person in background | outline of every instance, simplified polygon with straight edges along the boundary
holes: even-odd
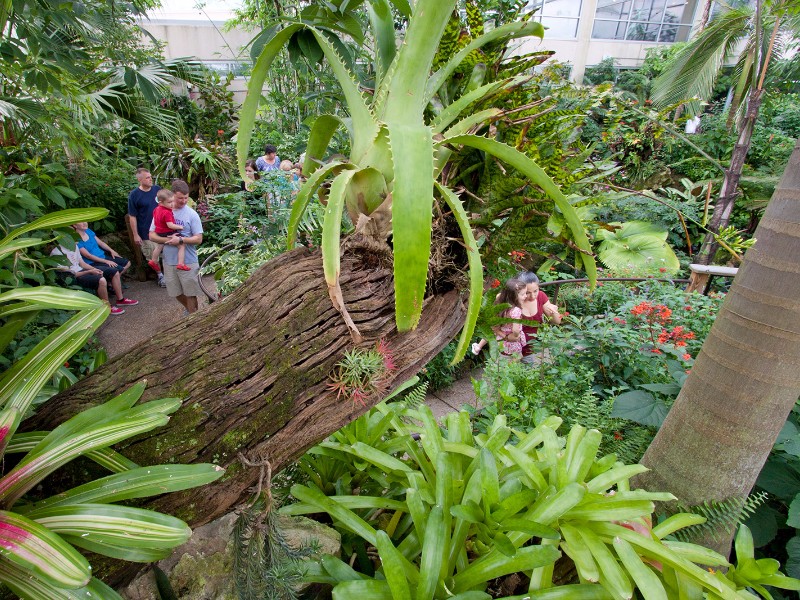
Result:
[[[241,183],[241,191],[250,191],[252,183],[260,178],[260,174],[257,167],[255,159],[248,159],[245,163],[245,179]]]
[[[506,323],[494,329],[498,342],[502,342],[501,349],[501,355],[511,359],[522,360],[522,350],[526,343],[525,335],[522,329],[521,323],[515,323]],[[520,319],[522,315],[521,305],[526,293],[526,284],[518,279],[512,278],[507,281],[503,290],[499,293],[495,304],[510,304],[509,308],[505,309],[500,316],[509,319]]]
[[[110,305],[108,288],[110,284],[117,299],[117,306],[111,306],[110,315],[120,315],[125,313],[124,309],[120,308],[119,304],[126,306],[138,305],[139,301],[124,297],[119,271],[109,269],[110,281],[105,278],[104,271],[83,261],[77,246],[73,251],[61,245],[55,248],[50,252],[51,256],[65,256],[70,264],[58,267],[57,278],[62,285],[70,285],[74,283],[87,290],[96,294],[104,302]]]
[[[153,242],[164,244],[162,254],[163,270],[168,294],[173,297],[185,308],[187,313],[195,313],[199,306],[198,297],[202,295],[198,277],[199,265],[197,255],[197,247],[203,240],[202,222],[196,211],[187,205],[189,198],[189,187],[185,181],[174,180],[171,186],[174,204],[173,212],[174,222],[183,227],[181,235],[161,236],[155,232],[155,224],[151,225],[150,238]],[[178,270],[178,248],[181,244],[185,246],[185,261],[188,271]]]
[[[256,166],[258,170],[263,172],[268,171],[277,171],[280,167],[280,159],[277,155],[277,147],[271,144],[267,144],[264,151],[264,155],[256,159]]]
[[[527,286],[521,305],[522,315],[522,328],[527,343],[522,347],[522,363],[533,364],[534,353],[530,343],[536,338],[539,326],[543,323],[545,317],[556,326],[561,323],[562,317],[557,308],[539,287],[539,278],[534,272],[524,272],[517,278]]]
[[[127,214],[135,244],[140,248],[145,260],[149,260],[152,256],[156,245],[149,238],[149,231],[155,209],[157,205],[156,196],[161,187],[152,184],[152,175],[147,168],[140,167],[136,171],[136,178],[139,185],[129,193]],[[159,271],[158,276],[158,286],[165,287],[163,276]]]
[[[82,222],[72,225],[73,229],[77,232],[79,239],[77,243],[77,247],[83,259],[91,265],[102,269],[106,272],[105,267],[117,270],[121,274],[125,274],[130,266],[130,261],[120,255],[94,233],[88,226],[88,222]],[[109,258],[105,257],[108,252]]]

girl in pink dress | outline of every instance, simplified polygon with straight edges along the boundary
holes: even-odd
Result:
[[[523,347],[527,344],[521,323],[515,323],[507,323],[495,329],[496,338],[501,344],[501,354],[515,360],[521,360]],[[504,288],[497,297],[496,304],[507,304],[511,306],[501,313],[502,317],[510,319],[519,319],[523,316],[521,306],[526,294],[526,284],[520,280],[512,278],[507,281]]]

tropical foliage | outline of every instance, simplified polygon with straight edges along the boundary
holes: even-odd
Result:
[[[332,114],[317,118],[312,128],[303,171],[309,178],[295,200],[289,234],[290,247],[295,241],[295,227],[314,194],[327,179],[331,178],[322,242],[323,264],[332,302],[344,316],[355,340],[361,338],[343,303],[338,281],[340,266],[340,223],[345,210],[358,235],[384,243],[391,232],[395,280],[396,322],[401,331],[414,328],[419,320],[428,278],[434,197],[438,197],[452,212],[466,244],[470,275],[470,297],[466,324],[455,359],[459,360],[465,353],[480,306],[482,277],[479,254],[461,202],[455,192],[435,181],[455,149],[464,144],[498,156],[543,188],[564,216],[577,246],[584,252],[582,262],[591,277],[595,272],[589,243],[574,209],[548,176],[524,154],[494,140],[473,135],[470,130],[497,112],[493,110],[461,116],[468,106],[493,90],[513,84],[514,79],[482,85],[458,98],[433,118],[426,116],[426,108],[469,53],[495,40],[542,34],[541,25],[533,21],[505,24],[475,39],[430,75],[438,44],[452,13],[454,2],[430,2],[423,0],[415,4],[402,45],[395,47],[393,21],[387,3],[373,3],[371,26],[376,48],[374,92],[369,96],[363,95],[339,47],[325,32],[300,20],[288,20],[284,27],[265,32],[257,47],[261,48],[241,116],[241,128],[237,142],[240,171],[247,157],[253,121],[266,75],[279,50],[297,36],[304,36],[318,46],[336,76],[349,108],[350,159],[321,164],[332,133],[344,122]]]
[[[122,501],[190,488],[218,479],[224,472],[214,465],[165,465],[141,467],[109,448],[113,444],[161,426],[182,402],[174,398],[136,404],[146,387],[144,382],[97,406],[78,414],[51,431],[18,431],[21,423],[43,399],[42,391],[70,357],[79,350],[109,314],[109,306],[86,292],[42,286],[7,290],[0,294],[0,314],[4,320],[0,332],[0,350],[5,350],[25,324],[47,309],[75,311],[74,315],[0,374],[0,452],[4,456],[22,454],[0,478],[0,515],[4,552],[0,567],[0,581],[22,598],[49,600],[60,598],[121,598],[117,593],[92,576],[91,565],[77,548],[121,559],[148,562],[162,558],[187,539],[192,531],[179,519],[148,510],[118,504]],[[0,242],[0,259],[7,261],[12,254],[43,243],[45,238],[31,236],[82,221],[105,217],[106,209],[70,209],[47,215],[8,233]],[[40,483],[50,474],[82,455],[113,473],[55,495],[42,494]]]
[[[366,556],[365,545],[376,548],[380,561],[358,560],[352,564],[328,555],[306,573],[306,580],[332,584],[334,598],[372,597],[389,599],[410,598],[631,598],[636,591],[648,598],[678,597],[680,588],[713,598],[746,598],[748,587],[769,598],[761,583],[798,590],[800,582],[778,573],[775,563],[755,562],[745,528],[737,539],[738,566],[727,575],[706,567],[729,567],[723,556],[696,545],[675,541],[670,534],[705,518],[681,513],[652,526],[653,501],[671,500],[671,495],[630,489],[628,480],[645,467],[620,463],[613,454],[597,457],[601,433],[575,425],[564,438],[555,433],[562,419],[550,416],[531,428],[520,430],[507,427],[505,417],[497,416],[487,431],[474,437],[467,412],[450,414],[441,430],[427,407],[409,411],[397,404],[381,404],[312,450],[306,468],[312,482],[291,488],[298,503],[280,509],[287,514],[327,513],[343,534],[343,547],[355,557]],[[566,583],[558,579],[558,560],[566,555],[573,561],[581,583]],[[520,571],[529,577],[514,576]]]

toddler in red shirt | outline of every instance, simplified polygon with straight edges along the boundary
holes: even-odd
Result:
[[[183,226],[177,225],[174,221],[173,210],[173,191],[166,189],[160,189],[157,194],[156,199],[159,205],[154,209],[153,218],[155,231],[158,235],[168,237],[174,234],[178,234],[183,230]],[[162,249],[163,244],[157,244],[149,261],[147,264],[157,272],[161,272],[158,262]],[[185,245],[178,245],[178,263],[175,269],[186,271],[192,270],[185,263]]]

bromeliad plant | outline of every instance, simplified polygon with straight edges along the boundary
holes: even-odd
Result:
[[[511,430],[500,415],[486,433],[474,436],[466,412],[448,414],[446,428],[441,431],[428,407],[405,413],[396,405],[381,404],[360,419],[375,442],[342,443],[332,440],[319,445],[320,455],[362,465],[364,493],[327,496],[315,485],[294,485],[291,493],[300,502],[280,509],[287,514],[328,513],[339,529],[362,542],[364,553],[374,548],[381,560],[368,575],[329,555],[310,568],[305,579],[333,585],[333,598],[490,600],[486,586],[498,579],[521,571],[530,578],[526,594],[506,598],[632,598],[637,591],[644,598],[710,597],[731,599],[748,598],[745,579],[728,579],[703,567],[730,567],[724,557],[700,546],[669,540],[669,534],[704,519],[698,515],[678,514],[652,527],[653,502],[674,499],[668,494],[629,489],[629,479],[647,469],[640,465],[623,465],[611,454],[598,458],[601,433],[575,425],[564,439],[555,432],[562,420],[550,416],[529,432]],[[579,582],[559,586],[554,569],[563,552],[574,562]],[[774,578],[780,583],[794,585],[796,580]],[[407,425],[402,417],[409,417],[420,425]]]
[[[91,566],[75,547],[116,558],[144,562],[161,559],[189,537],[191,530],[181,520],[152,511],[117,505],[122,501],[191,488],[218,479],[224,472],[214,465],[164,465],[141,467],[108,448],[114,444],[163,425],[182,402],[177,399],[164,399],[136,405],[146,387],[144,381],[103,404],[79,413],[52,431],[17,432],[41,390],[68,359],[79,350],[109,314],[109,307],[96,297],[83,292],[43,286],[10,290],[0,294],[0,352],[9,344],[20,329],[43,309],[76,310],[76,314],[43,340],[0,376],[0,455],[25,454],[0,477],[0,581],[23,599],[50,600],[73,598],[115,599],[121,596],[92,576]],[[106,209],[72,209],[46,215],[9,233],[0,243],[0,259],[44,242],[43,238],[23,237],[28,233],[106,217]],[[113,474],[46,498],[27,496],[51,473],[81,455],[110,470]]]
[[[356,231],[349,243],[362,239],[368,248],[393,255],[396,323],[401,332],[417,327],[426,291],[431,246],[433,205],[437,198],[451,209],[466,245],[469,268],[470,292],[467,316],[454,360],[461,360],[468,347],[480,307],[483,280],[480,256],[463,205],[455,192],[437,181],[450,156],[462,146],[472,147],[502,159],[545,191],[565,218],[588,275],[595,278],[595,265],[584,229],[573,207],[545,172],[521,152],[495,140],[474,135],[486,121],[501,113],[499,109],[487,109],[471,115],[469,108],[489,94],[520,81],[514,78],[468,87],[462,95],[445,106],[434,101],[440,88],[473,51],[498,40],[543,35],[542,25],[534,21],[508,23],[479,36],[431,73],[439,42],[456,4],[455,0],[420,0],[415,3],[402,44],[396,44],[393,16],[388,0],[369,1],[370,23],[376,51],[374,89],[368,95],[349,68],[340,43],[330,32],[301,20],[284,22],[264,32],[253,46],[260,49],[252,73],[248,95],[242,108],[237,146],[240,171],[244,169],[257,108],[268,69],[283,46],[302,35],[318,45],[340,85],[348,107],[349,119],[323,114],[312,124],[303,171],[308,178],[294,203],[289,232],[289,248],[295,244],[294,229],[316,192],[322,189],[327,201],[322,243],[323,266],[331,300],[345,320],[355,341],[361,337],[344,305],[339,284],[341,220],[345,209]],[[332,134],[344,124],[350,136],[350,158],[322,163]],[[392,249],[386,242],[392,235]],[[427,110],[436,105],[442,110]]]

